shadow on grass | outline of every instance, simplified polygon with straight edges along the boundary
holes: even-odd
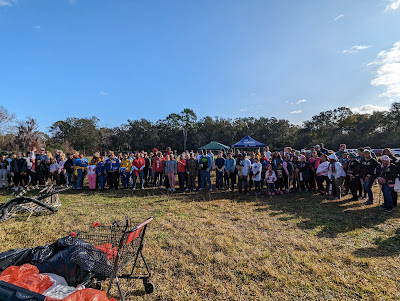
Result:
[[[397,229],[395,235],[391,237],[384,239],[380,237],[374,239],[374,243],[377,247],[361,248],[354,252],[354,255],[358,257],[377,257],[394,256],[400,254],[400,229]]]

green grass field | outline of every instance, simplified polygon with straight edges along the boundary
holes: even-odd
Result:
[[[134,286],[128,296],[128,300],[361,300],[400,300],[400,285],[398,274],[400,267],[400,214],[396,209],[390,215],[378,210],[377,205],[365,206],[362,201],[350,202],[347,197],[339,201],[328,200],[321,197],[298,194],[269,197],[244,196],[227,192],[167,194],[165,190],[152,190],[136,191],[121,190],[100,192],[66,192],[61,197],[63,202],[58,213],[51,215],[34,216],[27,220],[24,214],[0,224],[1,252],[11,248],[32,247],[53,242],[57,239],[94,222],[109,222],[129,216],[139,223],[152,215],[156,219],[149,225],[146,235],[144,251],[153,274],[154,294],[145,295],[141,282]],[[0,196],[0,201],[5,201],[7,197],[4,193]],[[377,204],[378,192],[375,186]]]

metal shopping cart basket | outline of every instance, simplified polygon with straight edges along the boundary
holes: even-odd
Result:
[[[153,218],[152,216],[142,223],[136,226],[132,223],[131,219],[127,218],[123,221],[119,222],[115,222],[108,226],[97,223],[93,223],[87,230],[73,233],[79,238],[91,244],[95,247],[98,256],[91,256],[90,262],[81,256],[74,256],[73,260],[82,265],[89,264],[101,274],[109,275],[110,280],[107,291],[107,295],[110,295],[111,288],[116,285],[121,300],[125,300],[125,296],[121,288],[119,279],[125,279],[129,282],[135,280],[133,284],[140,279],[144,282],[145,293],[153,293],[153,285],[149,280],[151,274],[147,263],[142,252],[143,248],[143,241],[148,223],[152,222]],[[140,257],[145,265],[146,275],[134,275],[135,270]],[[108,260],[103,259],[105,254]]]

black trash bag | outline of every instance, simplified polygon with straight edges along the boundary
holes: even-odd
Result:
[[[14,265],[19,266],[29,262],[32,260],[32,254],[31,250],[33,249],[25,248],[27,249],[14,249],[4,252],[0,254],[0,272],[4,271],[7,268]]]
[[[105,254],[92,246],[92,245],[77,238],[68,236],[60,239],[52,244],[29,249],[20,249],[20,252],[15,252],[18,250],[11,250],[0,254],[0,263],[0,267],[7,267],[13,265],[21,265],[25,263],[29,263],[38,267],[40,273],[53,273],[58,275],[64,277],[68,285],[75,287],[80,284],[88,284],[92,278],[104,279],[110,276],[112,270]],[[1,260],[4,256],[4,264]],[[14,258],[11,254],[15,254]]]

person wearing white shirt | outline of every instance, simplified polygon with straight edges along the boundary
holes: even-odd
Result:
[[[244,155],[240,154],[238,160],[238,164],[236,164],[236,167],[238,171],[238,187],[239,193],[242,193],[243,189],[245,194],[248,194],[247,189],[248,191],[248,175],[250,171],[251,163],[251,161],[247,158],[247,154],[246,153],[242,154]]]
[[[254,162],[251,166],[252,172],[252,179],[254,183],[255,189],[255,195],[258,196],[260,195],[261,184],[260,182],[261,180],[262,166],[258,157],[256,157],[254,158]]]
[[[328,157],[330,161],[328,169],[328,178],[330,179],[333,186],[332,193],[335,197],[336,200],[339,200],[341,196],[341,188],[343,184],[346,174],[343,169],[341,164],[338,161],[338,159],[335,154],[332,154]]]
[[[321,195],[325,195],[326,193],[326,189],[328,182],[329,184],[328,171],[329,165],[328,158],[325,154],[321,154],[320,158],[320,162],[318,166],[316,171],[317,183],[319,191]],[[325,188],[323,184],[324,180],[326,182],[326,186]]]

